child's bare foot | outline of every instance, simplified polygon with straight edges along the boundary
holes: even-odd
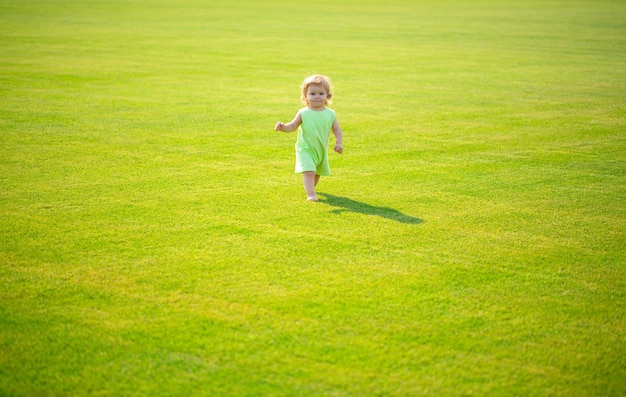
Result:
[[[311,195],[313,196],[308,196],[307,199],[308,201],[312,201],[315,202],[319,201],[317,196],[315,195]]]

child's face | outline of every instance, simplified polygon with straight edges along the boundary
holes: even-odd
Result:
[[[322,85],[312,84],[307,87],[306,97],[307,103],[311,108],[316,109],[324,109],[327,99],[327,93],[325,89]]]

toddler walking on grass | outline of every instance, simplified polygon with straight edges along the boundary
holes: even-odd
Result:
[[[331,85],[328,77],[321,75],[314,75],[306,78],[302,85],[301,100],[306,106],[298,111],[294,119],[286,124],[279,122],[275,125],[275,131],[292,132],[298,129],[298,135],[295,147],[296,151],[296,160],[295,173],[303,173],[303,185],[309,201],[318,201],[315,189],[321,176],[330,176],[330,169],[328,155],[328,146],[331,130],[335,138],[334,151],[341,154],[343,150],[342,142],[343,140],[342,131],[336,117],[335,111],[326,106],[331,103],[332,96]]]

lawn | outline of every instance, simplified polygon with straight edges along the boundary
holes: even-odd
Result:
[[[323,1],[307,4],[293,1],[199,0],[29,0],[0,2],[0,396],[626,396],[626,2],[603,0],[461,0]],[[333,105],[344,131],[344,154],[330,153],[332,176],[321,178],[318,203],[307,202],[300,176],[293,172],[295,135],[272,131],[276,121],[290,121],[300,107],[299,84],[313,72],[330,75],[335,87]]]

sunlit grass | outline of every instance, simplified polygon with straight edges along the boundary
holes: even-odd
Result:
[[[279,1],[184,2],[30,2],[0,5],[0,187],[0,395],[398,395],[621,395],[625,387],[625,178],[626,6],[618,2],[562,1],[326,2],[307,5]],[[344,155],[331,154],[332,175],[319,183],[321,203],[307,203],[299,176],[293,173],[295,136],[272,131],[275,121],[290,119],[299,108],[299,84],[306,75],[319,72],[329,75],[335,83],[334,107],[344,130]]]

